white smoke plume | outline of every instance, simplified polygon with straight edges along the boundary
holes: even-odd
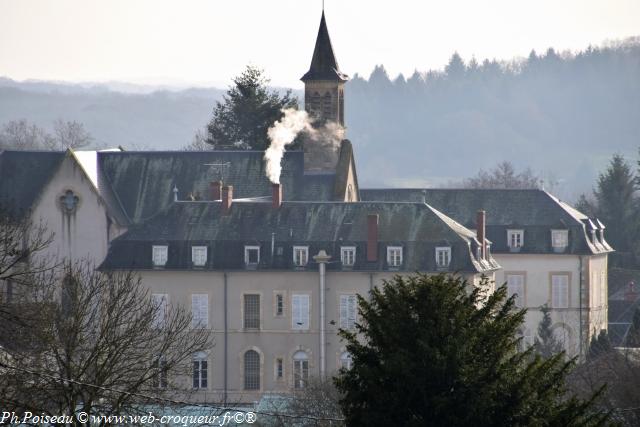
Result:
[[[305,169],[316,170],[331,169],[336,167],[339,147],[341,142],[344,138],[345,130],[341,125],[331,121],[327,122],[317,130],[312,125],[312,120],[306,111],[289,108],[283,110],[284,116],[268,129],[268,136],[271,142],[269,147],[265,152],[264,158],[266,162],[266,175],[272,183],[279,183],[282,168],[281,161],[287,145],[291,144],[301,132],[305,133],[307,142],[304,146],[305,156]]]
[[[272,183],[279,183],[282,168],[281,164],[281,160],[284,154],[286,145],[291,144],[299,133],[304,130],[310,133],[314,132],[307,111],[289,108],[283,110],[284,116],[271,127],[268,130],[268,136],[271,142],[270,146],[265,152],[264,158],[266,162],[266,172],[267,176]]]

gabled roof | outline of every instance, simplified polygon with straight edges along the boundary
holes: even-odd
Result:
[[[451,246],[452,256],[450,271],[470,272],[489,271],[499,268],[496,263],[478,263],[473,255],[477,242],[473,233],[454,223],[424,203],[340,202],[284,202],[280,208],[273,208],[270,202],[250,202],[234,201],[228,215],[222,215],[220,202],[174,202],[169,209],[139,226],[134,227],[113,242],[102,268],[151,268],[151,245],[156,244],[168,244],[170,248],[168,268],[182,269],[190,267],[190,244],[206,244],[212,252],[210,269],[243,269],[243,246],[255,244],[262,246],[261,257],[269,268],[290,268],[292,245],[308,245],[312,256],[322,248],[339,261],[341,245],[356,246],[358,260],[354,270],[385,270],[386,245],[396,245],[405,247],[403,271],[435,271],[435,246]],[[365,259],[367,236],[367,219],[369,214],[379,214],[378,262],[368,264]],[[272,238],[275,246],[285,248],[281,259],[270,253]]]
[[[65,157],[65,152],[59,151],[5,151],[0,153],[0,207],[8,211],[12,216],[21,217],[33,208],[34,203],[54,174]]]
[[[585,254],[605,253],[613,251],[606,241],[593,243],[585,232],[584,220],[588,219],[585,215],[543,190],[529,189],[441,189],[399,188],[401,189],[360,189],[361,200],[398,201],[421,201],[427,203],[468,228],[475,228],[476,212],[481,209],[486,211],[487,238],[493,242],[492,247],[493,252],[508,252],[506,233],[507,229],[525,229],[524,247],[521,252],[538,253],[552,253],[550,229],[569,229],[570,244],[566,253]]]
[[[348,76],[340,71],[333,50],[326,23],[325,15],[323,10],[317,37],[311,64],[309,71],[300,79],[304,82],[313,80],[344,81],[348,81]]]

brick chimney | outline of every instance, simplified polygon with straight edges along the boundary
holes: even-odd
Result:
[[[378,214],[369,214],[367,218],[367,247],[366,251],[367,255],[367,262],[376,262],[378,253],[378,223],[379,218]]]
[[[222,181],[213,181],[211,182],[210,183],[210,194],[211,200],[221,200],[221,193],[222,185],[223,185]]]
[[[225,215],[229,213],[232,204],[233,196],[233,186],[224,186],[226,187],[222,187],[222,214]]]
[[[272,207],[275,209],[280,207],[282,203],[283,193],[281,184],[277,183],[278,184],[274,183],[273,185],[272,183]]]
[[[478,210],[477,213],[476,226],[476,230],[477,238],[480,244],[480,255],[482,259],[485,259],[487,254],[486,241],[486,214],[484,210]]]

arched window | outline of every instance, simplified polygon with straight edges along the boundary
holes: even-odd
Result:
[[[307,353],[303,351],[298,351],[293,355],[294,371],[294,389],[304,389],[308,380],[309,372],[309,362]]]
[[[352,358],[349,352],[345,351],[340,356],[340,368],[343,368],[348,370],[351,369],[352,365]]]
[[[256,351],[252,350],[248,350],[244,355],[244,390],[260,390],[260,355]]]

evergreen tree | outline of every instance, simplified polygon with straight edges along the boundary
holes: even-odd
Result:
[[[608,353],[612,350],[612,346],[610,341],[606,330],[601,330],[599,334],[592,337],[589,348],[588,352],[587,357],[592,360],[597,358]]]
[[[241,149],[264,150],[268,147],[267,129],[283,116],[282,108],[298,108],[297,99],[291,95],[290,89],[282,97],[275,91],[270,92],[266,86],[269,82],[261,69],[248,65],[244,72],[233,80],[234,84],[227,92],[223,98],[223,102],[217,102],[213,112],[213,117],[208,126],[208,137],[206,142],[213,145],[217,149]]]
[[[418,274],[407,277],[397,276],[371,291],[370,299],[358,297],[360,318],[355,331],[340,331],[354,362],[350,370],[343,369],[335,381],[343,396],[340,402],[348,426],[388,426],[393,425],[416,426],[585,426],[606,425],[609,415],[595,411],[592,398],[586,401],[565,394],[565,378],[572,365],[559,355],[546,359],[534,354],[532,349],[522,352],[517,351],[519,339],[515,336],[525,317],[525,310],[515,310],[513,297],[507,299],[505,286],[489,294],[487,278],[476,288],[460,278],[449,275],[430,276]]]
[[[626,338],[625,343],[625,347],[631,347],[636,348],[640,347],[640,307],[635,309],[633,317],[631,326]]]
[[[634,191],[635,177],[629,165],[621,155],[614,155],[607,170],[599,176],[597,188],[594,192],[597,203],[597,216],[607,226],[606,239],[617,251],[628,252],[632,250],[637,228],[637,204],[634,198]]]
[[[550,358],[562,352],[563,348],[562,343],[559,342],[555,336],[551,328],[552,322],[550,315],[550,310],[546,304],[540,307],[543,314],[543,318],[538,326],[537,333],[534,343],[534,347],[537,353],[544,358]]]

